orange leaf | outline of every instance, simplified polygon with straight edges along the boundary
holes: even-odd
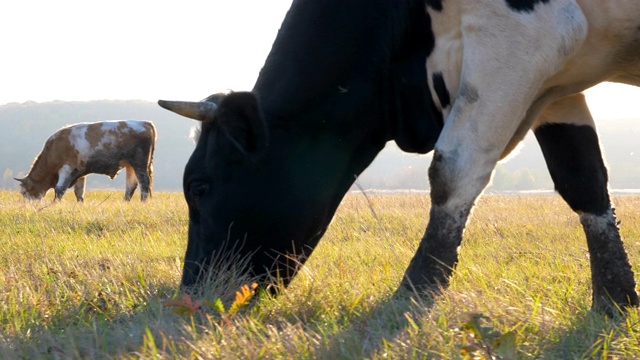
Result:
[[[193,315],[201,309],[201,303],[197,300],[193,301],[188,294],[182,294],[180,297],[172,299],[167,300],[163,303],[165,307],[170,307],[174,308],[173,312],[180,315]]]

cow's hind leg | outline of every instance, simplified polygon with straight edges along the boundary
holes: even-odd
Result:
[[[85,178],[84,176],[77,179],[75,184],[74,185],[74,193],[78,202],[83,202],[84,200],[85,184],[86,176]]]
[[[140,183],[141,187],[141,200],[144,201],[148,199],[151,195],[151,191],[152,181],[151,177],[147,170],[143,168],[144,169],[137,169],[136,174]]]
[[[607,188],[607,171],[602,158],[594,123],[582,93],[559,100],[548,107],[541,117],[534,131],[542,150],[557,191],[574,211],[578,214],[586,235],[590,257],[593,292],[593,309],[613,313],[617,307],[623,308],[630,305],[638,306],[638,298],[635,288],[635,280],[619,232]]]
[[[125,164],[126,178],[126,187],[124,201],[130,201],[138,185],[138,180],[134,168],[129,164]]]
[[[152,177],[151,170],[145,165],[136,164],[132,164],[133,171],[137,180],[140,184],[141,190],[141,200],[144,201],[148,199],[151,195],[152,181]]]

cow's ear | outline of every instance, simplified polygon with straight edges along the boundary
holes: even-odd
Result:
[[[266,148],[268,141],[268,133],[266,123],[262,115],[258,100],[255,94],[250,92],[234,92],[225,96],[220,102],[214,118],[215,124],[226,132],[230,139],[235,145],[240,147],[242,152],[253,155],[261,153]]]

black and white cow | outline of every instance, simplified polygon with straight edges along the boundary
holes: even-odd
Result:
[[[638,304],[634,277],[621,240],[607,189],[607,173],[601,157],[595,127],[581,91],[606,80],[640,85],[640,1],[562,0],[396,0],[294,0],[252,92],[216,95],[197,103],[159,101],[161,106],[202,122],[202,134],[184,172],[184,190],[190,214],[189,238],[182,281],[184,287],[198,282],[204,269],[221,270],[214,260],[232,251],[249,257],[249,273],[260,277],[279,276],[286,286],[313,250],[354,178],[368,166],[387,141],[394,140],[405,152],[435,152],[429,171],[432,205],[427,230],[404,276],[401,288],[432,291],[446,285],[456,263],[464,227],[475,201],[490,180],[496,162],[510,152],[530,129],[534,129],[558,192],[579,215],[586,234],[591,263],[594,309],[613,312],[615,308]]]

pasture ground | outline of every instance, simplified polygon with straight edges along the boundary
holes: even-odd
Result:
[[[51,204],[51,193],[43,202],[25,203],[17,191],[0,192],[0,358],[49,359],[85,358],[306,359],[510,358],[527,359],[640,358],[640,318],[636,309],[615,320],[590,312],[590,278],[586,243],[577,218],[558,196],[484,196],[477,206],[465,234],[458,267],[449,289],[436,297],[413,300],[392,296],[425,228],[429,204],[426,195],[369,195],[370,205],[362,194],[348,194],[320,245],[298,277],[280,297],[254,296],[251,306],[232,306],[235,293],[247,279],[214,279],[207,291],[183,299],[177,292],[186,240],[187,212],[181,193],[155,193],[149,203],[122,202],[122,193],[89,191],[84,204],[77,204],[72,194],[67,194],[61,203]],[[615,197],[625,243],[635,272],[640,280],[640,196]]]

